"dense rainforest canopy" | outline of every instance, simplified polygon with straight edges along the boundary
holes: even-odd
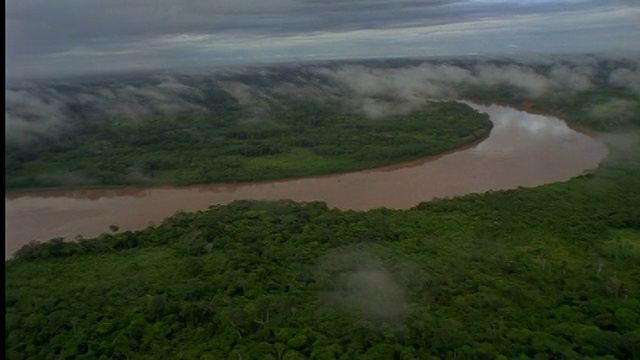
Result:
[[[263,202],[241,201],[192,214],[179,213],[159,225],[142,231],[106,234],[97,239],[69,243],[59,240],[25,246],[6,267],[6,358],[150,358],[334,359],[369,358],[373,359],[478,358],[637,358],[640,341],[640,165],[631,170],[610,164],[594,174],[564,183],[435,201],[404,211],[378,210],[362,212],[330,210],[322,203]]]
[[[488,135],[492,125],[487,115],[476,112],[465,104],[452,102],[436,102],[417,112],[374,120],[334,110],[330,105],[320,105],[310,101],[284,101],[274,105],[265,118],[247,120],[241,108],[229,100],[212,115],[151,116],[136,122],[83,118],[61,137],[51,138],[41,134],[39,141],[26,143],[17,141],[9,142],[7,149],[6,179],[8,189],[27,189],[48,187],[177,184],[250,181],[296,177],[376,167],[415,159],[448,151],[481,139]]]
[[[615,150],[597,171],[562,183],[431,201],[408,210],[339,211],[318,203],[240,201],[194,213],[177,213],[158,225],[139,231],[114,232],[97,238],[66,242],[60,239],[26,245],[5,265],[6,359],[139,359],[413,359],[446,358],[491,359],[632,359],[640,357],[640,149],[637,143]],[[559,114],[577,123],[599,130],[623,129],[626,134],[637,133],[638,96],[618,88],[599,88],[559,98],[548,97],[531,100],[499,87],[486,90],[467,88],[467,97],[504,102]],[[616,95],[634,106],[622,116],[603,123],[592,106],[611,104]],[[159,136],[170,120],[157,119],[153,129],[114,123],[110,129],[116,135],[119,127],[130,126],[131,139]],[[460,132],[443,130],[444,135],[466,141],[471,132],[481,136],[486,124],[482,120]],[[165,174],[160,161],[147,153],[141,157],[151,173]],[[443,103],[436,107],[446,116],[470,110],[457,104]],[[228,128],[228,142],[240,136],[260,138],[260,134]],[[395,119],[407,126],[420,123],[423,113]],[[387,128],[405,140],[421,139],[420,128],[406,134]],[[292,152],[305,159],[316,149],[311,137],[310,149]],[[13,163],[15,172],[27,171],[29,162]],[[351,137],[376,137],[360,127]],[[41,156],[70,156],[74,151],[65,148],[59,153]],[[325,136],[321,119],[313,136]],[[199,135],[185,131],[174,135],[192,137]],[[105,143],[95,142],[95,155]],[[173,161],[182,162],[179,148]],[[15,186],[25,186],[26,175]],[[285,153],[266,155],[273,160]],[[269,124],[268,133],[278,133]],[[372,127],[386,127],[382,121]],[[97,133],[87,135],[93,142]]]

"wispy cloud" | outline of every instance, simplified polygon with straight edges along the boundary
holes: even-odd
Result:
[[[373,119],[392,115],[409,113],[427,105],[431,99],[458,99],[471,87],[488,87],[496,85],[509,85],[522,96],[533,98],[544,95],[573,93],[608,84],[627,88],[640,94],[640,58],[637,54],[629,56],[604,57],[593,55],[523,55],[496,58],[480,56],[455,60],[450,58],[435,60],[407,60],[400,62],[341,62],[262,67],[221,67],[170,71],[132,76],[109,77],[80,81],[61,81],[50,83],[31,82],[8,88],[6,98],[6,133],[9,140],[29,140],[43,135],[54,136],[65,131],[76,122],[94,118],[118,121],[140,121],[151,115],[189,113],[205,114],[214,111],[206,94],[212,92],[226,92],[243,112],[243,122],[267,121],[269,104],[273,99],[284,98],[311,99],[341,107],[343,111],[357,113]],[[596,119],[603,118],[604,114],[611,113],[627,116],[635,111],[631,102],[612,99],[604,99],[587,110]]]

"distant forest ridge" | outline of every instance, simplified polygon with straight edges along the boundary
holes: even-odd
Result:
[[[223,110],[233,109],[240,110],[245,120],[263,120],[270,105],[281,100],[301,100],[333,105],[333,110],[377,118],[419,110],[431,100],[449,100],[473,97],[500,100],[529,100],[594,91],[603,88],[614,88],[626,98],[636,98],[640,93],[640,60],[632,58],[590,55],[540,56],[499,57],[474,57],[427,59],[399,59],[286,64],[257,67],[239,67],[181,70],[139,74],[115,75],[107,77],[83,78],[18,84],[7,87],[7,139],[11,142],[29,139],[35,136],[58,136],[72,130],[76,123],[88,119],[99,119],[111,121],[127,121],[147,119],[153,115],[190,114],[215,114]],[[626,115],[627,105],[614,109]],[[591,109],[597,118],[599,109]]]

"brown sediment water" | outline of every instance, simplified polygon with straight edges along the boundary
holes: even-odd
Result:
[[[494,126],[488,138],[478,144],[443,155],[376,169],[288,180],[237,184],[219,184],[182,187],[133,188],[43,192],[6,196],[6,253],[7,259],[22,246],[32,240],[44,241],[56,237],[72,239],[79,235],[89,239],[109,231],[109,225],[117,225],[121,230],[137,230],[159,222],[178,211],[195,211],[205,209],[214,204],[224,204],[241,199],[324,201],[328,206],[343,209],[366,210],[379,207],[406,209],[428,200],[493,190],[535,186],[569,179],[596,167],[609,151],[604,143],[572,129],[557,118],[532,114],[497,105],[485,106],[469,104],[479,111],[488,113]]]

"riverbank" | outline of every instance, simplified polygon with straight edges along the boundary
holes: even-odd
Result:
[[[18,261],[7,262],[6,279],[7,357],[12,358],[43,358],[50,355],[123,358],[142,356],[160,357],[275,358],[283,352],[293,359],[317,356],[357,358],[361,354],[391,358],[396,354],[409,359],[468,357],[533,357],[542,353],[565,358],[632,358],[640,353],[638,332],[640,280],[640,168],[638,163],[607,164],[593,174],[558,183],[431,201],[406,210],[375,209],[365,212],[337,211],[320,202],[296,203],[289,201],[239,201],[197,212],[179,214],[146,230],[105,234],[96,239],[71,243],[57,241],[26,247]],[[513,126],[498,120],[496,130]],[[526,117],[524,123],[535,122],[537,118]],[[557,130],[552,121],[549,133]],[[522,129],[532,134],[533,126]]]
[[[608,152],[602,143],[570,129],[561,120],[538,116],[499,106],[478,107],[479,111],[488,112],[491,120],[495,124],[488,138],[462,150],[398,165],[355,172],[278,181],[237,184],[223,184],[182,187],[136,188],[101,190],[58,191],[7,198],[7,254],[11,254],[21,246],[33,239],[44,240],[55,237],[72,239],[79,235],[89,238],[110,232],[109,227],[116,224],[122,231],[143,229],[151,222],[158,223],[178,211],[199,211],[215,204],[225,204],[241,199],[320,201],[339,209],[368,210],[383,207],[393,209],[408,209],[428,200],[524,186],[528,187],[566,180],[596,168]]]
[[[267,180],[286,179],[367,169],[413,160],[454,150],[486,137],[493,126],[486,115],[477,113],[467,106],[456,102],[437,102],[418,112],[374,120],[341,113],[309,103],[298,104],[286,110],[272,111],[273,121],[243,124],[232,110],[218,115],[215,119],[188,117],[150,119],[136,123],[108,123],[91,124],[91,131],[82,129],[83,124],[77,124],[79,134],[69,135],[67,140],[42,141],[31,144],[9,144],[7,148],[7,189],[10,193],[38,189],[67,188],[110,188],[120,186],[134,187],[166,185],[181,186],[197,184],[232,183]]]

